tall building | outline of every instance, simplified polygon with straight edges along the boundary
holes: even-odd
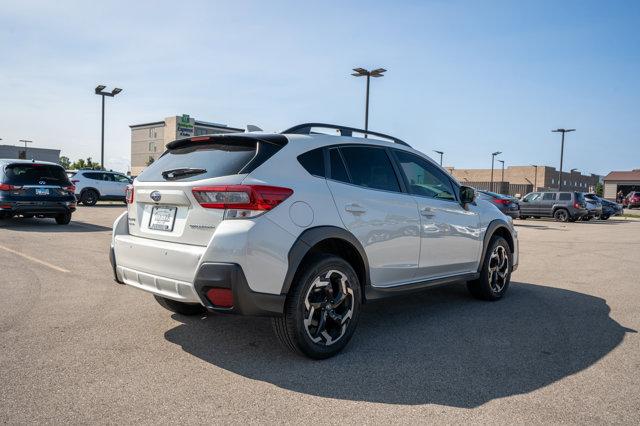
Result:
[[[166,145],[170,142],[177,139],[215,133],[228,133],[243,132],[243,129],[230,127],[226,125],[197,120],[184,113],[182,116],[174,116],[168,117],[161,121],[130,125],[131,133],[131,172],[133,176],[137,176],[147,166],[157,159],[165,150]]]

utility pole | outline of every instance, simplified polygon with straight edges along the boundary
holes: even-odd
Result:
[[[495,157],[500,154],[502,153],[498,151],[493,153],[492,154],[491,173],[491,180],[490,187],[490,191],[493,192],[494,188],[494,165]]]
[[[577,129],[569,129],[559,128],[555,130],[552,130],[552,132],[562,133],[561,144],[560,166],[559,175],[559,183],[558,190],[561,191],[562,189],[562,179],[563,157],[564,147],[565,133],[576,131],[575,130]]]
[[[95,89],[95,94],[101,96],[101,104],[102,108],[101,115],[101,166],[104,170],[104,135],[105,113],[105,97],[114,97],[121,92],[122,92],[122,88],[115,88],[110,92],[106,92],[103,90],[107,87],[103,85],[98,85]]]
[[[502,168],[501,175],[501,179],[500,190],[502,191],[504,184],[504,165],[505,161],[503,160],[498,159],[497,161],[501,163]]]
[[[30,140],[26,140],[23,139],[19,140],[19,142],[24,143],[25,148],[27,148],[27,144],[29,143],[33,143],[34,142]]]

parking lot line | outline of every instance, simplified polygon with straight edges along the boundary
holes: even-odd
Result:
[[[65,269],[49,263],[17,251],[4,246],[0,245],[0,249],[1,249],[37,263],[50,268],[57,271],[65,273],[69,273],[70,271]]]

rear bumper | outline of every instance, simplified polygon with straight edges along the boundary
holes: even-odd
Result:
[[[55,215],[63,213],[73,213],[76,209],[76,204],[75,200],[71,201],[10,201],[0,200],[0,212],[8,213],[12,215],[28,214],[43,215]]]
[[[209,311],[257,316],[277,316],[283,313],[286,295],[262,293],[251,290],[241,266],[233,263],[214,263],[208,262],[200,263],[207,247],[193,246],[147,239],[124,234],[126,235],[115,235],[109,256],[116,281],[166,298],[186,303],[198,303],[204,305]],[[206,297],[206,292],[213,287],[231,289],[234,303],[232,308],[215,307]]]

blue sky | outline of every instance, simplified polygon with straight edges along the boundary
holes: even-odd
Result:
[[[186,113],[200,119],[242,127],[251,122],[273,132],[299,122],[321,121],[363,126],[364,116],[364,81],[350,76],[351,67],[388,68],[386,77],[372,81],[370,129],[394,134],[430,155],[434,149],[445,151],[445,164],[460,167],[490,167],[491,152],[501,150],[507,166],[536,163],[559,167],[559,136],[549,131],[559,126],[579,129],[567,137],[564,168],[599,173],[640,167],[640,1],[460,1],[314,2],[286,1],[118,2],[0,1],[0,143],[17,143],[17,139],[33,139],[36,147],[60,147],[66,156],[99,158],[100,104],[92,90],[98,83],[125,88],[117,98],[107,100],[106,166],[125,171],[129,159],[130,124]]]

